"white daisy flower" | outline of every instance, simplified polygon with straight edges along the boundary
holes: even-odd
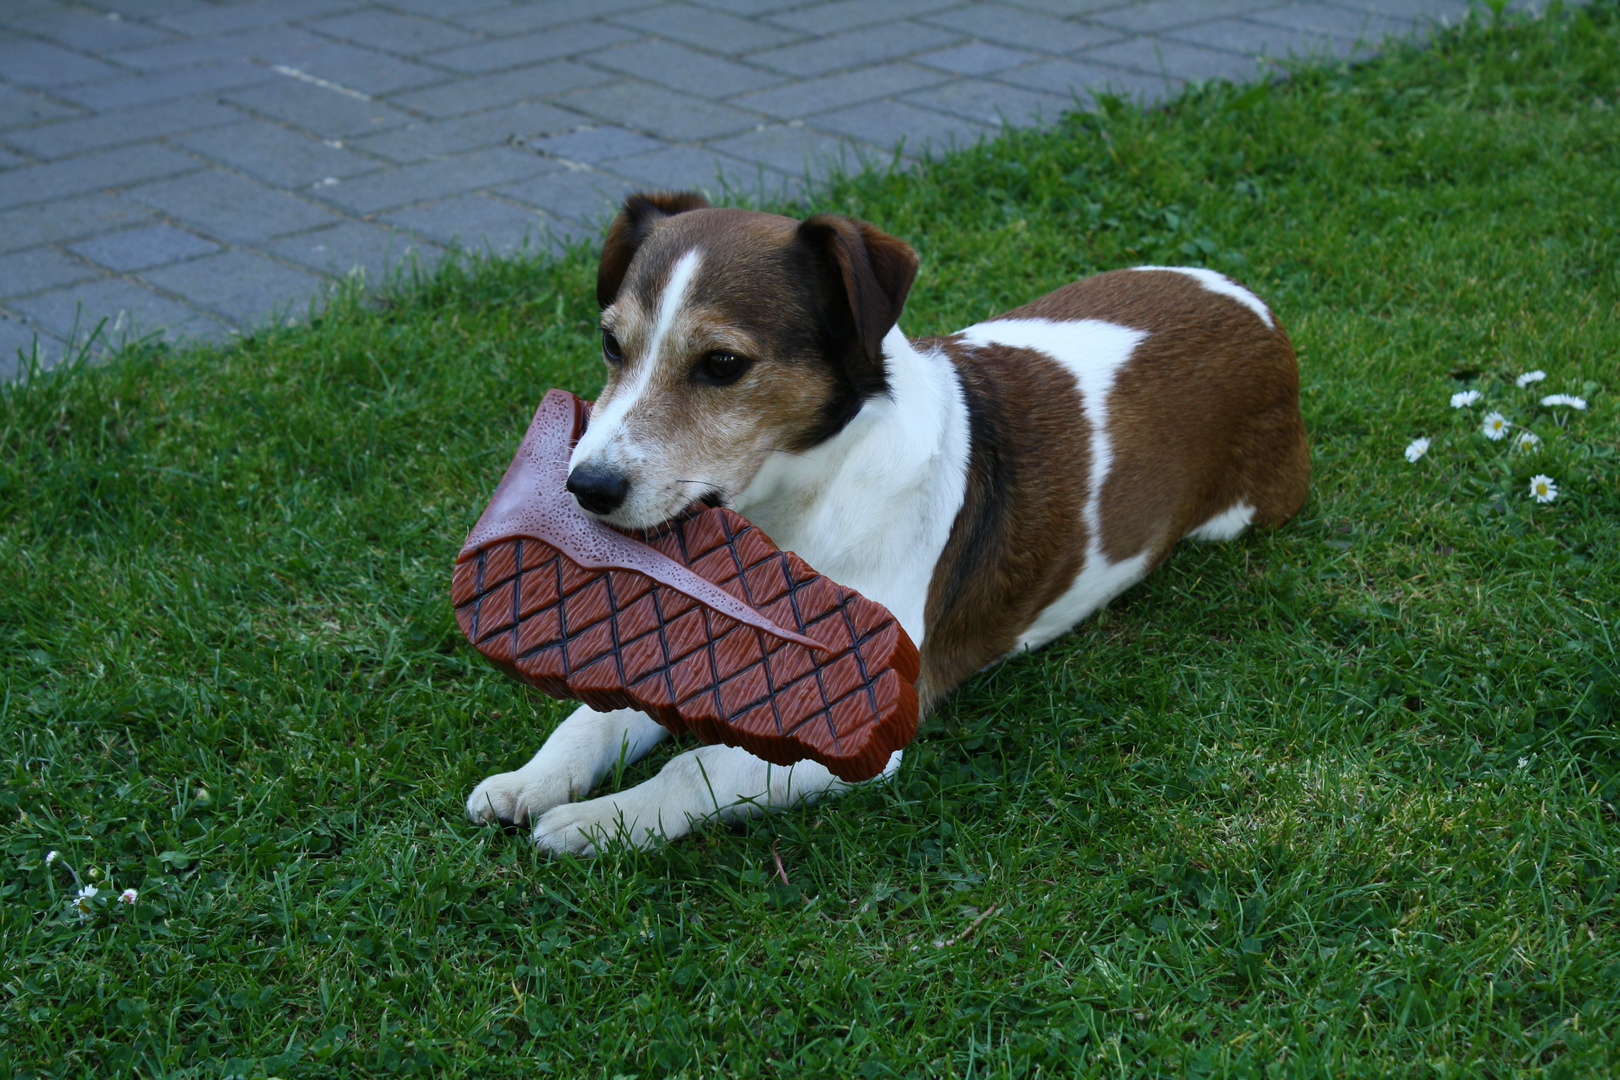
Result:
[[[1551,407],[1564,406],[1573,408],[1577,410],[1585,410],[1588,402],[1577,396],[1562,394],[1554,394],[1541,398],[1541,405]]]
[[[133,888],[126,888],[117,898],[118,903],[133,904],[137,901],[138,894],[137,890]]]
[[[1430,440],[1426,436],[1414,440],[1405,448],[1404,455],[1409,462],[1416,462],[1429,450]]]
[[[1473,389],[1454,393],[1449,400],[1452,408],[1461,408],[1472,404],[1480,399],[1482,393]]]
[[[45,864],[48,866],[54,863],[59,857],[59,852],[53,849],[48,852],[45,859]]]
[[[1555,500],[1558,494],[1556,483],[1552,477],[1539,474],[1530,479],[1530,494],[1539,503],[1549,503]]]
[[[1529,431],[1523,431],[1516,437],[1515,444],[1516,448],[1524,449],[1536,446],[1541,442],[1539,436]]]
[[[1499,441],[1508,435],[1509,424],[1505,416],[1499,412],[1494,411],[1484,415],[1482,427],[1482,432],[1485,436],[1493,441]]]
[[[1547,377],[1545,372],[1539,369],[1533,371],[1527,372],[1516,378],[1516,385],[1522,388],[1543,380]]]
[[[76,911],[81,918],[86,917],[91,913],[90,902],[100,891],[95,885],[85,885],[80,889],[75,897],[69,904],[70,910]]]

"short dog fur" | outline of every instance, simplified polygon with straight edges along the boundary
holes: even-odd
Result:
[[[710,205],[692,193],[631,195],[609,231],[597,276],[607,381],[570,463],[569,487],[585,511],[622,528],[654,526],[701,496],[731,506],[822,573],[889,607],[921,649],[919,692],[925,712],[975,671],[1051,640],[1143,578],[1181,538],[1232,539],[1250,524],[1277,526],[1302,505],[1310,469],[1293,346],[1264,303],[1237,283],[1206,269],[1143,267],[1091,276],[947,337],[909,341],[896,326],[918,266],[911,247],[865,223],[825,213],[802,220]],[[848,787],[814,762],[776,768],[737,748],[708,744],[676,756],[654,778],[621,792],[581,801],[617,762],[638,760],[668,732],[637,711],[599,713],[583,706],[565,720],[523,768],[484,779],[467,799],[472,819],[531,824],[534,842],[550,850],[592,853],[610,839],[643,846],[680,836],[707,819],[733,820],[813,800]]]

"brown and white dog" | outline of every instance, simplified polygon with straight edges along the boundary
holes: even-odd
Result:
[[[907,244],[853,219],[819,213],[806,221],[709,205],[697,194],[631,195],[606,238],[597,284],[607,382],[570,462],[569,487],[584,510],[623,528],[654,526],[702,496],[731,506],[822,573],[887,606],[921,648],[919,691],[925,712],[976,670],[1050,641],[1146,575],[1181,538],[1231,539],[1250,524],[1279,525],[1303,504],[1310,466],[1292,344],[1264,303],[1234,281],[1206,269],[1143,267],[1092,276],[950,336],[909,341],[896,325],[918,265]],[[637,711],[600,713],[583,706],[561,724],[526,766],[482,781],[467,800],[471,818],[532,824],[534,841],[546,849],[593,853],[607,838],[643,845],[681,836],[706,819],[733,820],[815,799],[848,787],[815,762],[776,768],[740,749],[712,744],[677,755],[652,779],[619,793],[578,802],[619,762],[639,759],[668,732]]]

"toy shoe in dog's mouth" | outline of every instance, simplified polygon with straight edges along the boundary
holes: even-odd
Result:
[[[458,556],[451,590],[459,624],[475,647],[507,672],[553,696],[578,699],[597,709],[635,708],[675,731],[692,730],[701,740],[739,746],[776,765],[812,758],[846,781],[871,778],[916,735],[919,660],[916,646],[887,609],[822,577],[790,552],[782,552],[755,526],[728,509],[696,504],[667,523],[632,536],[584,515],[566,489],[569,454],[587,422],[590,404],[563,390],[548,392],[510,467]]]

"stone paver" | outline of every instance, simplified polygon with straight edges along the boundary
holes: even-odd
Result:
[[[504,253],[594,237],[619,198],[637,188],[693,188],[744,199],[793,197],[826,172],[970,143],[1008,125],[1050,122],[1105,89],[1154,103],[1192,80],[1263,78],[1292,56],[1367,57],[1389,36],[1421,40],[1432,25],[1465,18],[1469,0],[249,0],[0,0],[0,380],[36,342],[47,366],[99,324],[103,341],[144,333],[207,339],[311,311],[323,281],[361,273],[373,284],[396,272],[428,268],[451,247]]]

